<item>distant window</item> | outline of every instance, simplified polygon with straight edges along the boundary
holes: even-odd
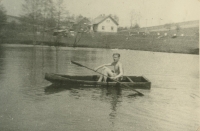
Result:
[[[107,21],[108,22],[110,22],[109,18]]]
[[[111,30],[114,30],[114,28],[115,27],[111,26]]]
[[[106,29],[104,28],[106,27],[102,26],[102,30]]]

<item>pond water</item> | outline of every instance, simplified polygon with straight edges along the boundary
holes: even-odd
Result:
[[[36,46],[18,45],[0,45],[0,131],[7,131],[81,131],[125,131],[129,130],[144,131],[196,131],[200,125],[199,114],[200,108],[199,104],[200,100],[199,91],[199,56],[195,55],[166,53],[150,52],[144,51],[122,50],[98,49],[80,48]],[[71,59],[92,68],[112,61],[112,55],[115,51],[121,54],[121,61],[124,67],[125,75],[134,75],[138,76],[142,75],[148,78],[152,83],[151,90],[147,90],[137,89],[144,94],[144,96],[132,97],[133,91],[122,87],[70,87],[52,86],[50,82],[46,81],[44,78],[45,73],[48,72],[72,75],[90,75],[96,73],[69,63]]]

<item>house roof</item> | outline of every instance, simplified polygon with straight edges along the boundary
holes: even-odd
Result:
[[[65,20],[68,22],[75,23],[75,20],[69,19]]]
[[[98,17],[94,19],[92,23],[94,24],[98,24],[102,22],[106,19],[108,18],[112,19],[113,22],[117,25],[119,25],[117,21],[110,16],[112,15],[106,15],[108,16],[102,15],[98,16]]]
[[[19,24],[22,23],[20,21],[20,17],[15,16],[7,15],[7,22],[12,22],[13,21]]]
[[[7,15],[7,17],[8,17],[11,18],[9,17],[19,19],[19,17],[17,16]]]
[[[85,17],[82,18],[75,21],[75,24],[78,24],[83,21],[87,21],[87,23],[91,23],[89,19]]]

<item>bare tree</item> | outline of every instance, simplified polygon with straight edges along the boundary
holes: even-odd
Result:
[[[49,30],[49,27],[51,29],[56,26],[55,23],[55,15],[54,17],[55,13],[55,8],[53,4],[53,0],[43,0],[41,3],[40,7],[42,18],[41,22],[42,21],[41,25],[43,28],[42,27],[43,37],[43,41],[45,36],[45,31],[48,30]]]
[[[56,22],[57,28],[60,28],[61,24],[62,19],[63,21],[64,9],[63,4],[63,0],[56,0],[55,5],[56,16],[57,24]]]
[[[48,4],[48,12],[47,23],[46,21],[47,26],[51,28],[56,26],[56,16],[55,18],[56,13],[56,9],[54,5],[53,0],[47,0],[49,1]]]
[[[78,22],[84,18],[81,14],[79,15],[77,15],[76,18],[75,18],[77,22]]]
[[[141,16],[140,12],[136,10],[133,9],[130,13],[130,19],[131,27],[133,27],[133,22],[136,24],[138,24],[140,20]]]
[[[6,22],[7,19],[6,15],[6,11],[4,7],[1,5],[0,6],[0,30],[5,26],[7,21]]]
[[[33,35],[33,42],[34,46],[37,40],[36,34],[37,32],[38,26],[40,22],[41,18],[41,12],[40,8],[41,0],[25,0],[25,2],[22,6],[23,13],[22,18],[21,16],[23,22],[27,25],[28,23],[28,26],[32,27],[31,30],[31,31]]]

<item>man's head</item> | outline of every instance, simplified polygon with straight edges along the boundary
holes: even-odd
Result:
[[[114,52],[113,57],[114,62],[118,62],[120,58],[120,54],[119,53],[115,53]]]

